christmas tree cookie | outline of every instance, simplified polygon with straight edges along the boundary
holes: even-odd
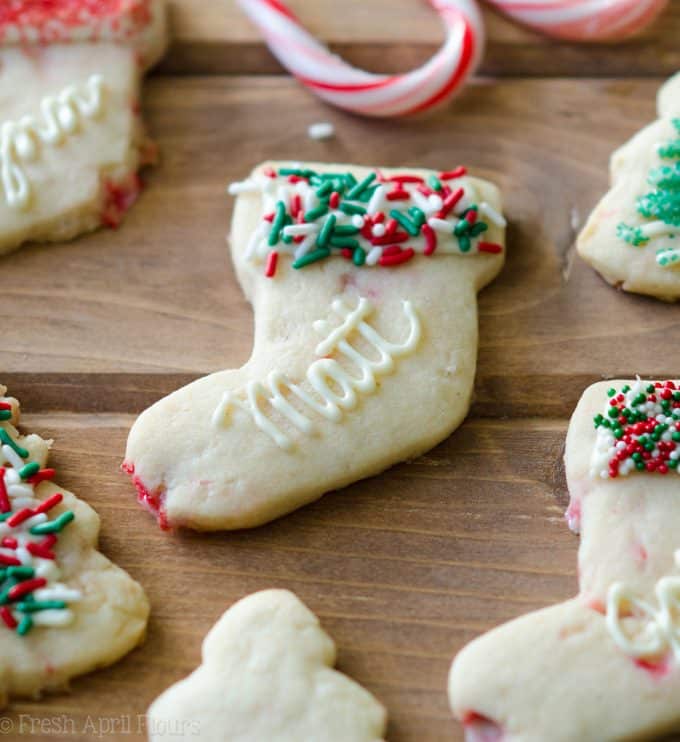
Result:
[[[612,155],[611,166],[612,188],[594,210],[578,239],[577,246],[579,252],[607,281],[628,291],[651,295],[669,301],[680,299],[680,73],[666,83],[659,93],[658,102],[659,119],[640,132]]]
[[[652,738],[680,727],[680,447],[680,384],[676,381],[645,382],[636,380],[597,383],[586,390],[571,419],[566,441],[565,466],[571,499],[567,514],[568,525],[582,534],[578,558],[579,592],[573,599],[519,618],[473,641],[459,653],[451,669],[449,690],[453,711],[467,728],[469,740],[588,742]]]
[[[149,610],[148,602],[140,585],[96,550],[100,519],[89,506],[53,483],[54,470],[46,467],[50,443],[33,434],[24,436],[18,432],[19,406],[16,400],[5,396],[6,388],[0,387],[0,709],[13,697],[35,698],[43,692],[67,688],[71,678],[116,661],[140,643],[144,637]]]
[[[385,732],[386,715],[382,706],[369,692],[333,668],[336,652],[334,642],[320,627],[318,620],[294,594],[284,590],[266,590],[246,597],[232,606],[211,630],[203,643],[202,665],[189,676],[167,690],[153,703],[147,714],[150,741],[199,738],[204,742],[223,742],[227,740],[242,742],[380,742]]]
[[[33,0],[13,0],[0,4],[0,253],[10,251],[26,241],[63,241],[103,225],[116,226],[139,194],[138,168],[153,158],[153,145],[146,139],[138,107],[142,75],[161,55],[166,44],[164,0],[54,0],[46,3]]]
[[[383,170],[341,165],[270,163],[258,167],[247,180],[231,187],[237,196],[230,245],[238,278],[255,310],[255,339],[251,359],[240,369],[217,372],[175,392],[143,413],[130,431],[124,467],[132,474],[141,500],[157,514],[161,524],[208,530],[250,527],[262,524],[343,486],[422,453],[448,436],[461,422],[468,408],[474,379],[477,339],[476,293],[499,272],[504,260],[504,226],[498,190],[490,183],[468,176],[464,168],[445,171]]]

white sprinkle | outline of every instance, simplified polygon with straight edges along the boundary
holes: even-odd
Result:
[[[227,189],[228,193],[233,196],[245,193],[255,192],[260,190],[260,186],[256,182],[251,179],[245,180],[245,181],[230,183]]]
[[[7,461],[16,469],[20,469],[24,466],[24,462],[12,448],[9,445],[5,444],[2,447],[2,453]]]
[[[385,232],[385,227],[382,223],[378,223],[373,226],[371,231],[374,237],[380,237],[384,236]]]
[[[304,236],[315,233],[319,231],[319,225],[311,223],[309,224],[298,224],[285,226],[283,230],[284,235],[291,236],[297,236],[304,235]]]
[[[496,226],[503,228],[507,227],[507,222],[504,216],[486,202],[482,202],[479,208],[480,212],[485,216]]]
[[[368,204],[367,209],[368,213],[372,215],[376,213],[382,209],[384,202],[384,198],[386,191],[385,185],[379,185],[373,193]]]
[[[328,139],[334,136],[335,132],[334,126],[329,122],[319,122],[313,124],[308,127],[308,136],[313,139],[318,140]]]
[[[376,246],[371,249],[368,254],[366,258],[365,263],[370,266],[373,266],[377,264],[382,254],[382,247]]]
[[[452,234],[455,225],[450,221],[437,218],[433,217],[433,218],[428,219],[428,224],[432,229],[436,231],[441,232]]]
[[[358,229],[362,229],[365,225],[365,220],[361,215],[357,214],[351,218],[352,225]]]
[[[73,612],[68,609],[48,609],[46,610],[38,611],[32,614],[33,624],[39,626],[57,627],[66,626],[73,622],[74,616]]]

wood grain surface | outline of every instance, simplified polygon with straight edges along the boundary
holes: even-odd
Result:
[[[33,246],[1,259],[3,338],[0,348],[0,381],[24,402],[25,428],[53,438],[58,482],[92,504],[102,517],[101,549],[146,586],[153,612],[146,644],[114,667],[74,681],[71,692],[36,702],[17,702],[0,719],[0,737],[54,740],[60,723],[67,739],[144,740],[143,712],[156,694],[197,666],[201,639],[234,599],[274,585],[292,589],[316,612],[339,646],[339,667],[375,693],[389,709],[389,742],[462,741],[462,731],[450,718],[444,685],[450,659],[465,642],[501,621],[571,596],[576,588],[576,540],[561,517],[567,497],[561,458],[568,417],[584,386],[605,376],[676,376],[680,367],[679,308],[613,291],[573,254],[574,234],[606,187],[609,152],[654,116],[654,95],[663,75],[678,64],[679,3],[673,1],[665,19],[640,40],[618,47],[556,46],[492,17],[489,22],[491,40],[486,71],[503,78],[476,82],[451,106],[432,117],[403,121],[366,121],[329,109],[276,70],[256,36],[229,1],[172,0],[177,41],[162,70],[145,83],[144,113],[163,154],[161,164],[146,175],[147,189],[118,231],[102,231],[62,246]],[[129,482],[118,470],[133,415],[159,397],[207,371],[238,366],[249,356],[253,318],[233,275],[224,238],[232,209],[224,187],[268,157],[433,167],[468,164],[473,172],[501,184],[510,221],[507,268],[480,296],[479,366],[472,415],[452,437],[426,456],[334,494],[279,521],[250,532],[211,535],[163,534],[137,505]],[[412,0],[349,1],[347,13],[330,12],[337,3],[297,0],[292,4],[326,40],[365,64],[425,57],[439,41],[436,17]],[[307,138],[307,125],[323,119],[335,123],[337,138],[322,142]],[[374,6],[395,18],[393,27],[377,22]]]

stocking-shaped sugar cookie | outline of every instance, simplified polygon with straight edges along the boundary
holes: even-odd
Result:
[[[160,57],[166,44],[164,0],[12,0],[0,4],[0,253],[8,251],[27,241],[63,241],[103,225],[116,226],[141,189],[136,170],[153,156],[153,148],[145,138],[139,112],[140,83],[143,72]]]
[[[656,296],[661,299],[672,301],[680,299],[680,73],[665,84],[658,96],[659,119],[644,129],[613,154],[611,161],[611,189],[594,210],[578,239],[577,246],[579,252],[607,281],[628,291]]]
[[[196,671],[164,692],[151,706],[147,715],[150,741],[198,738],[205,742],[379,742],[385,733],[386,715],[382,706],[369,692],[333,668],[336,652],[333,640],[320,628],[318,620],[294,594],[284,590],[266,590],[246,597],[231,607],[211,630],[203,642],[202,663]]]
[[[579,554],[579,593],[573,600],[521,617],[473,641],[459,653],[451,669],[449,691],[454,713],[467,727],[469,741],[502,740],[509,742],[606,742],[610,740],[647,739],[680,726],[680,395],[678,382],[621,381],[596,384],[587,389],[574,412],[567,436],[565,462],[571,500],[567,514],[571,527],[582,532]]]
[[[130,432],[124,466],[133,476],[141,499],[158,514],[161,523],[203,529],[244,528],[264,523],[340,487],[422,453],[449,435],[461,422],[469,405],[475,368],[477,337],[476,292],[496,275],[503,262],[504,223],[495,186],[467,176],[463,168],[447,172],[369,170],[361,167],[272,163],[256,168],[250,179],[231,188],[238,194],[230,246],[238,277],[256,313],[253,355],[241,369],[220,372],[199,380],[160,401],[141,415]]]
[[[0,385],[0,708],[4,707],[10,697],[35,698],[45,691],[67,688],[70,678],[114,662],[135,647],[144,637],[149,610],[148,602],[140,585],[96,550],[100,519],[87,504],[52,483],[55,470],[45,468],[50,443],[35,435],[23,436],[16,430],[20,407],[15,399],[5,397],[6,388]]]

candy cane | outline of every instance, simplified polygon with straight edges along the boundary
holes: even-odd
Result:
[[[447,30],[447,38],[441,49],[422,67],[403,75],[372,74],[351,66],[332,53],[301,26],[297,19],[281,0],[239,0],[240,5],[262,32],[270,49],[284,67],[321,98],[339,107],[369,116],[395,116],[423,111],[442,103],[459,91],[480,60],[484,37],[482,20],[474,0],[428,0],[442,18]]]
[[[667,0],[487,0],[495,7],[514,20],[525,24],[546,34],[560,38],[581,41],[619,40],[639,32],[661,13],[667,4]]]

